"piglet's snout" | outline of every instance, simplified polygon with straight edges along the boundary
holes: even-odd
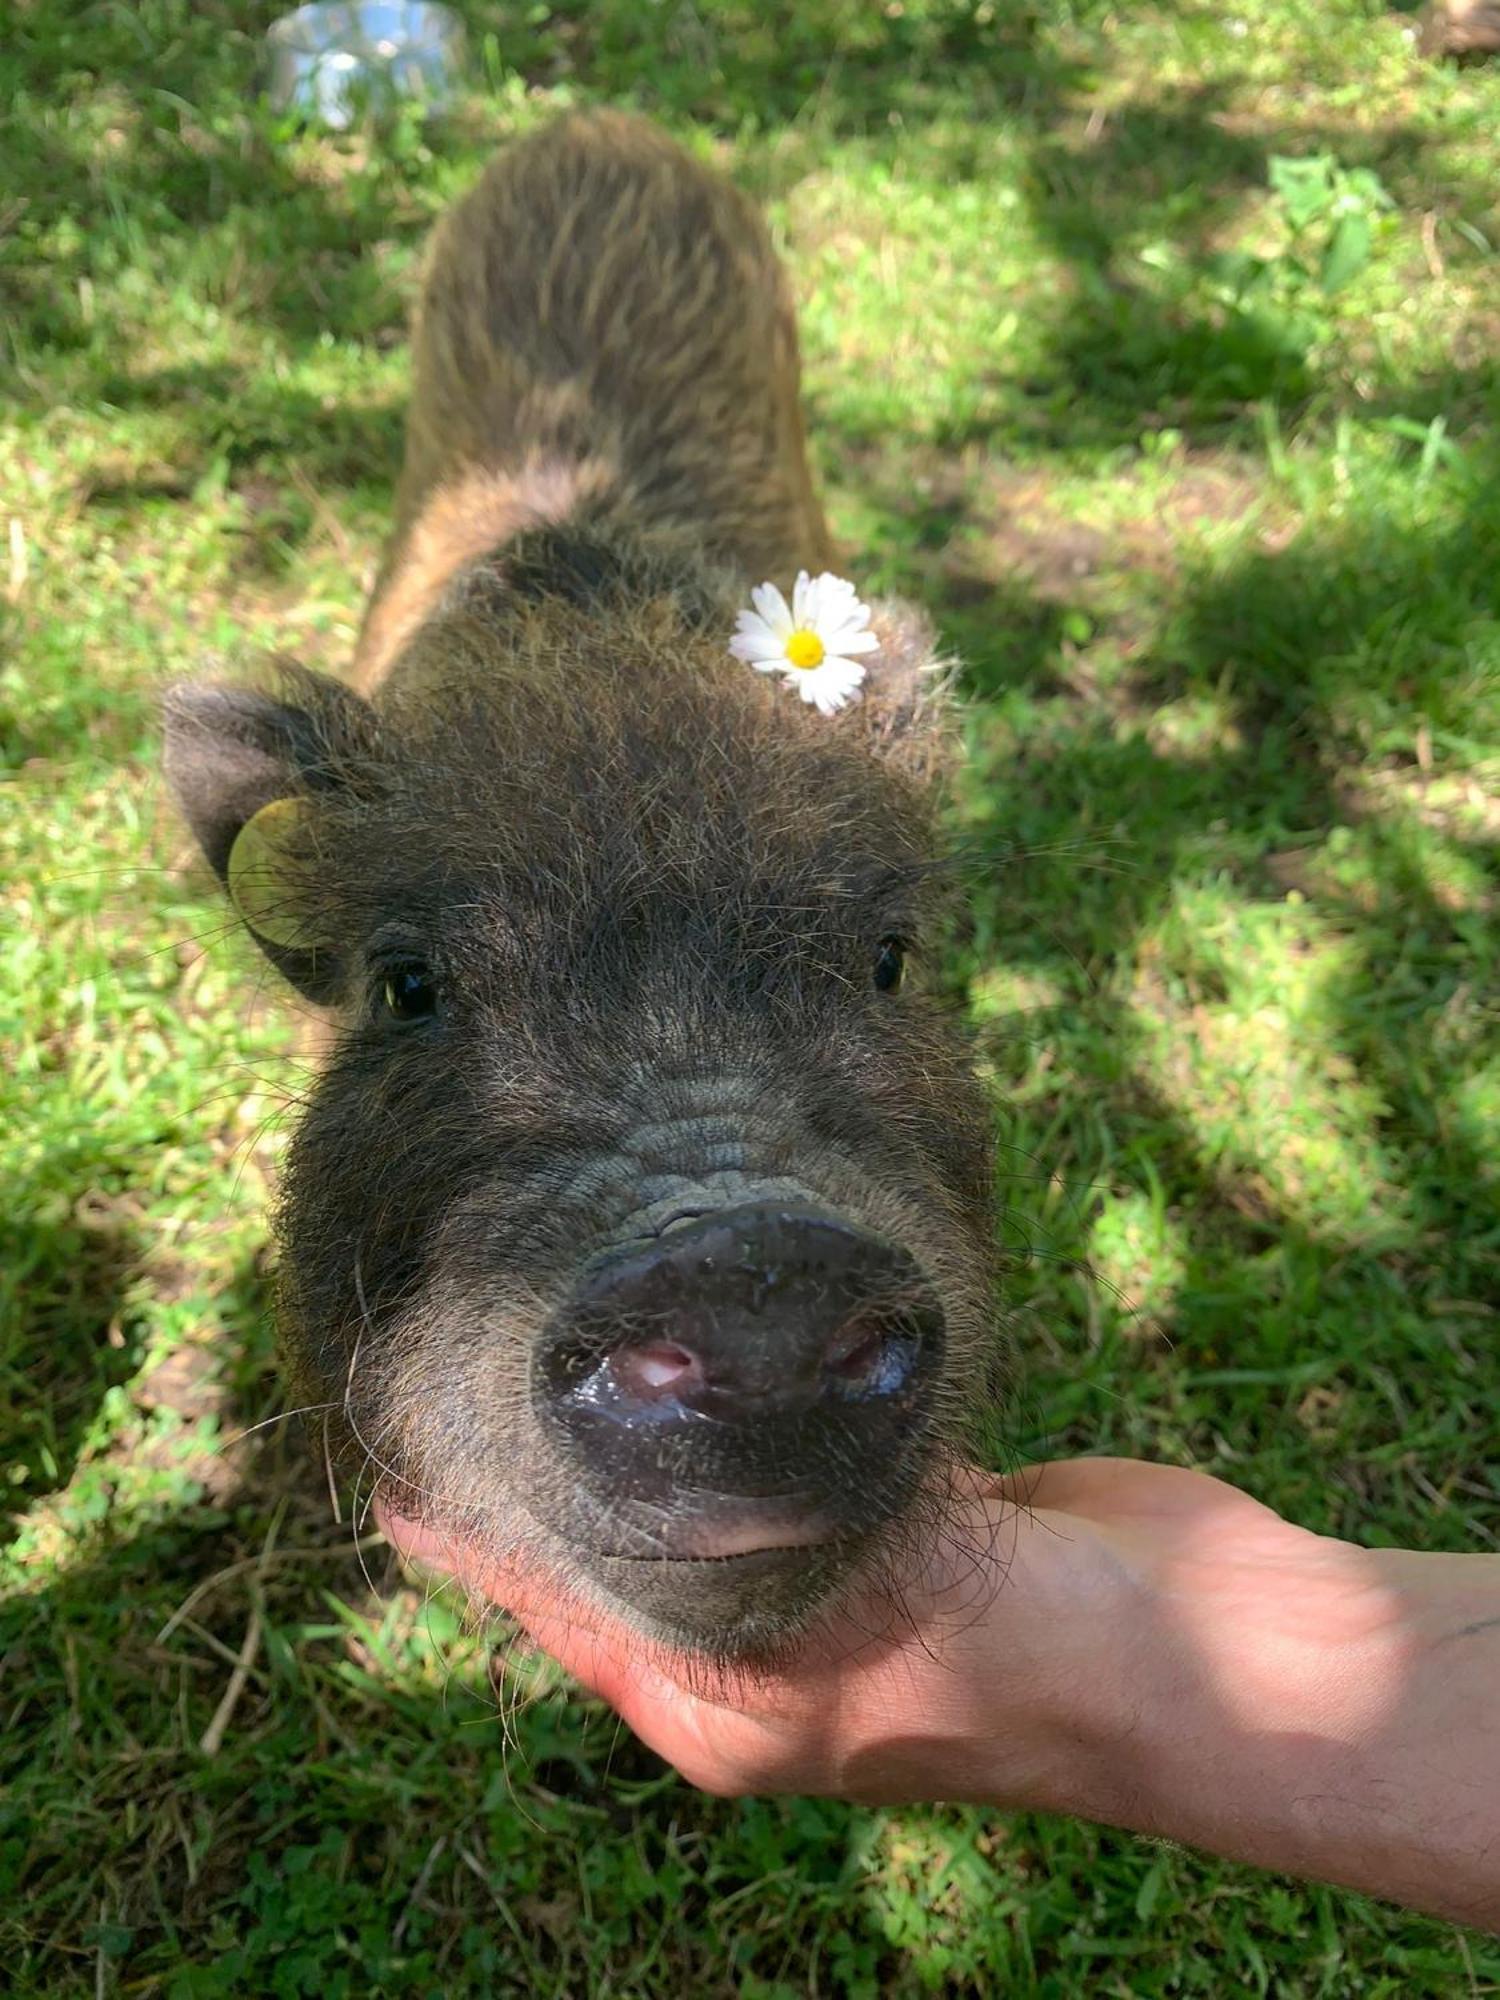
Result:
[[[918,1427],[943,1343],[943,1310],[910,1253],[835,1214],[786,1202],[754,1202],[701,1217],[598,1265],[560,1314],[538,1353],[534,1386],[544,1416],[563,1434],[588,1485],[625,1499],[679,1504],[693,1493],[750,1497],[798,1493],[837,1517],[840,1482],[884,1483]]]

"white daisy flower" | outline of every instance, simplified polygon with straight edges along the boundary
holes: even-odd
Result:
[[[751,592],[753,609],[741,611],[729,647],[732,654],[761,672],[779,674],[824,715],[832,716],[855,695],[867,669],[853,656],[877,649],[879,642],[869,623],[869,613],[849,582],[828,572],[813,578],[805,570],[797,576],[791,606],[774,583],[765,582]]]

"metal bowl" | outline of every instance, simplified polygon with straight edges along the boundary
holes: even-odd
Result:
[[[357,0],[357,4],[309,4],[277,20],[265,35],[269,59],[268,98],[277,109],[296,112],[338,131],[350,126],[363,108],[386,113],[404,100],[416,100],[435,110],[451,96],[464,55],[464,24],[449,8],[434,4],[396,4],[394,0]]]

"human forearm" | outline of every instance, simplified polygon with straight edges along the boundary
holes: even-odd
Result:
[[[1158,1545],[1142,1565],[1130,1658],[1118,1684],[1119,1737],[1096,1746],[1073,1809],[1138,1830],[1168,1836],[1232,1858],[1353,1887],[1481,1927],[1500,1929],[1500,1558],[1363,1550],[1276,1524],[1263,1549],[1231,1553],[1217,1564],[1211,1546]]]

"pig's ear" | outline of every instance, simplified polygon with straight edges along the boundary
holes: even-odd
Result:
[[[878,599],[871,605],[871,625],[880,641],[879,649],[865,657],[866,674],[858,702],[847,711],[852,729],[864,730],[876,752],[920,780],[934,779],[950,766],[956,754],[957,726],[950,690],[952,667],[941,654],[934,629],[924,613],[902,599]]]
[[[349,789],[361,767],[368,770],[376,735],[375,712],[353,692],[325,676],[283,664],[273,690],[206,681],[178,683],[164,697],[164,765],[169,784],[196,840],[243,921],[271,962],[308,998],[323,1003],[335,997],[340,981],[340,965],[319,865],[319,800]]]

